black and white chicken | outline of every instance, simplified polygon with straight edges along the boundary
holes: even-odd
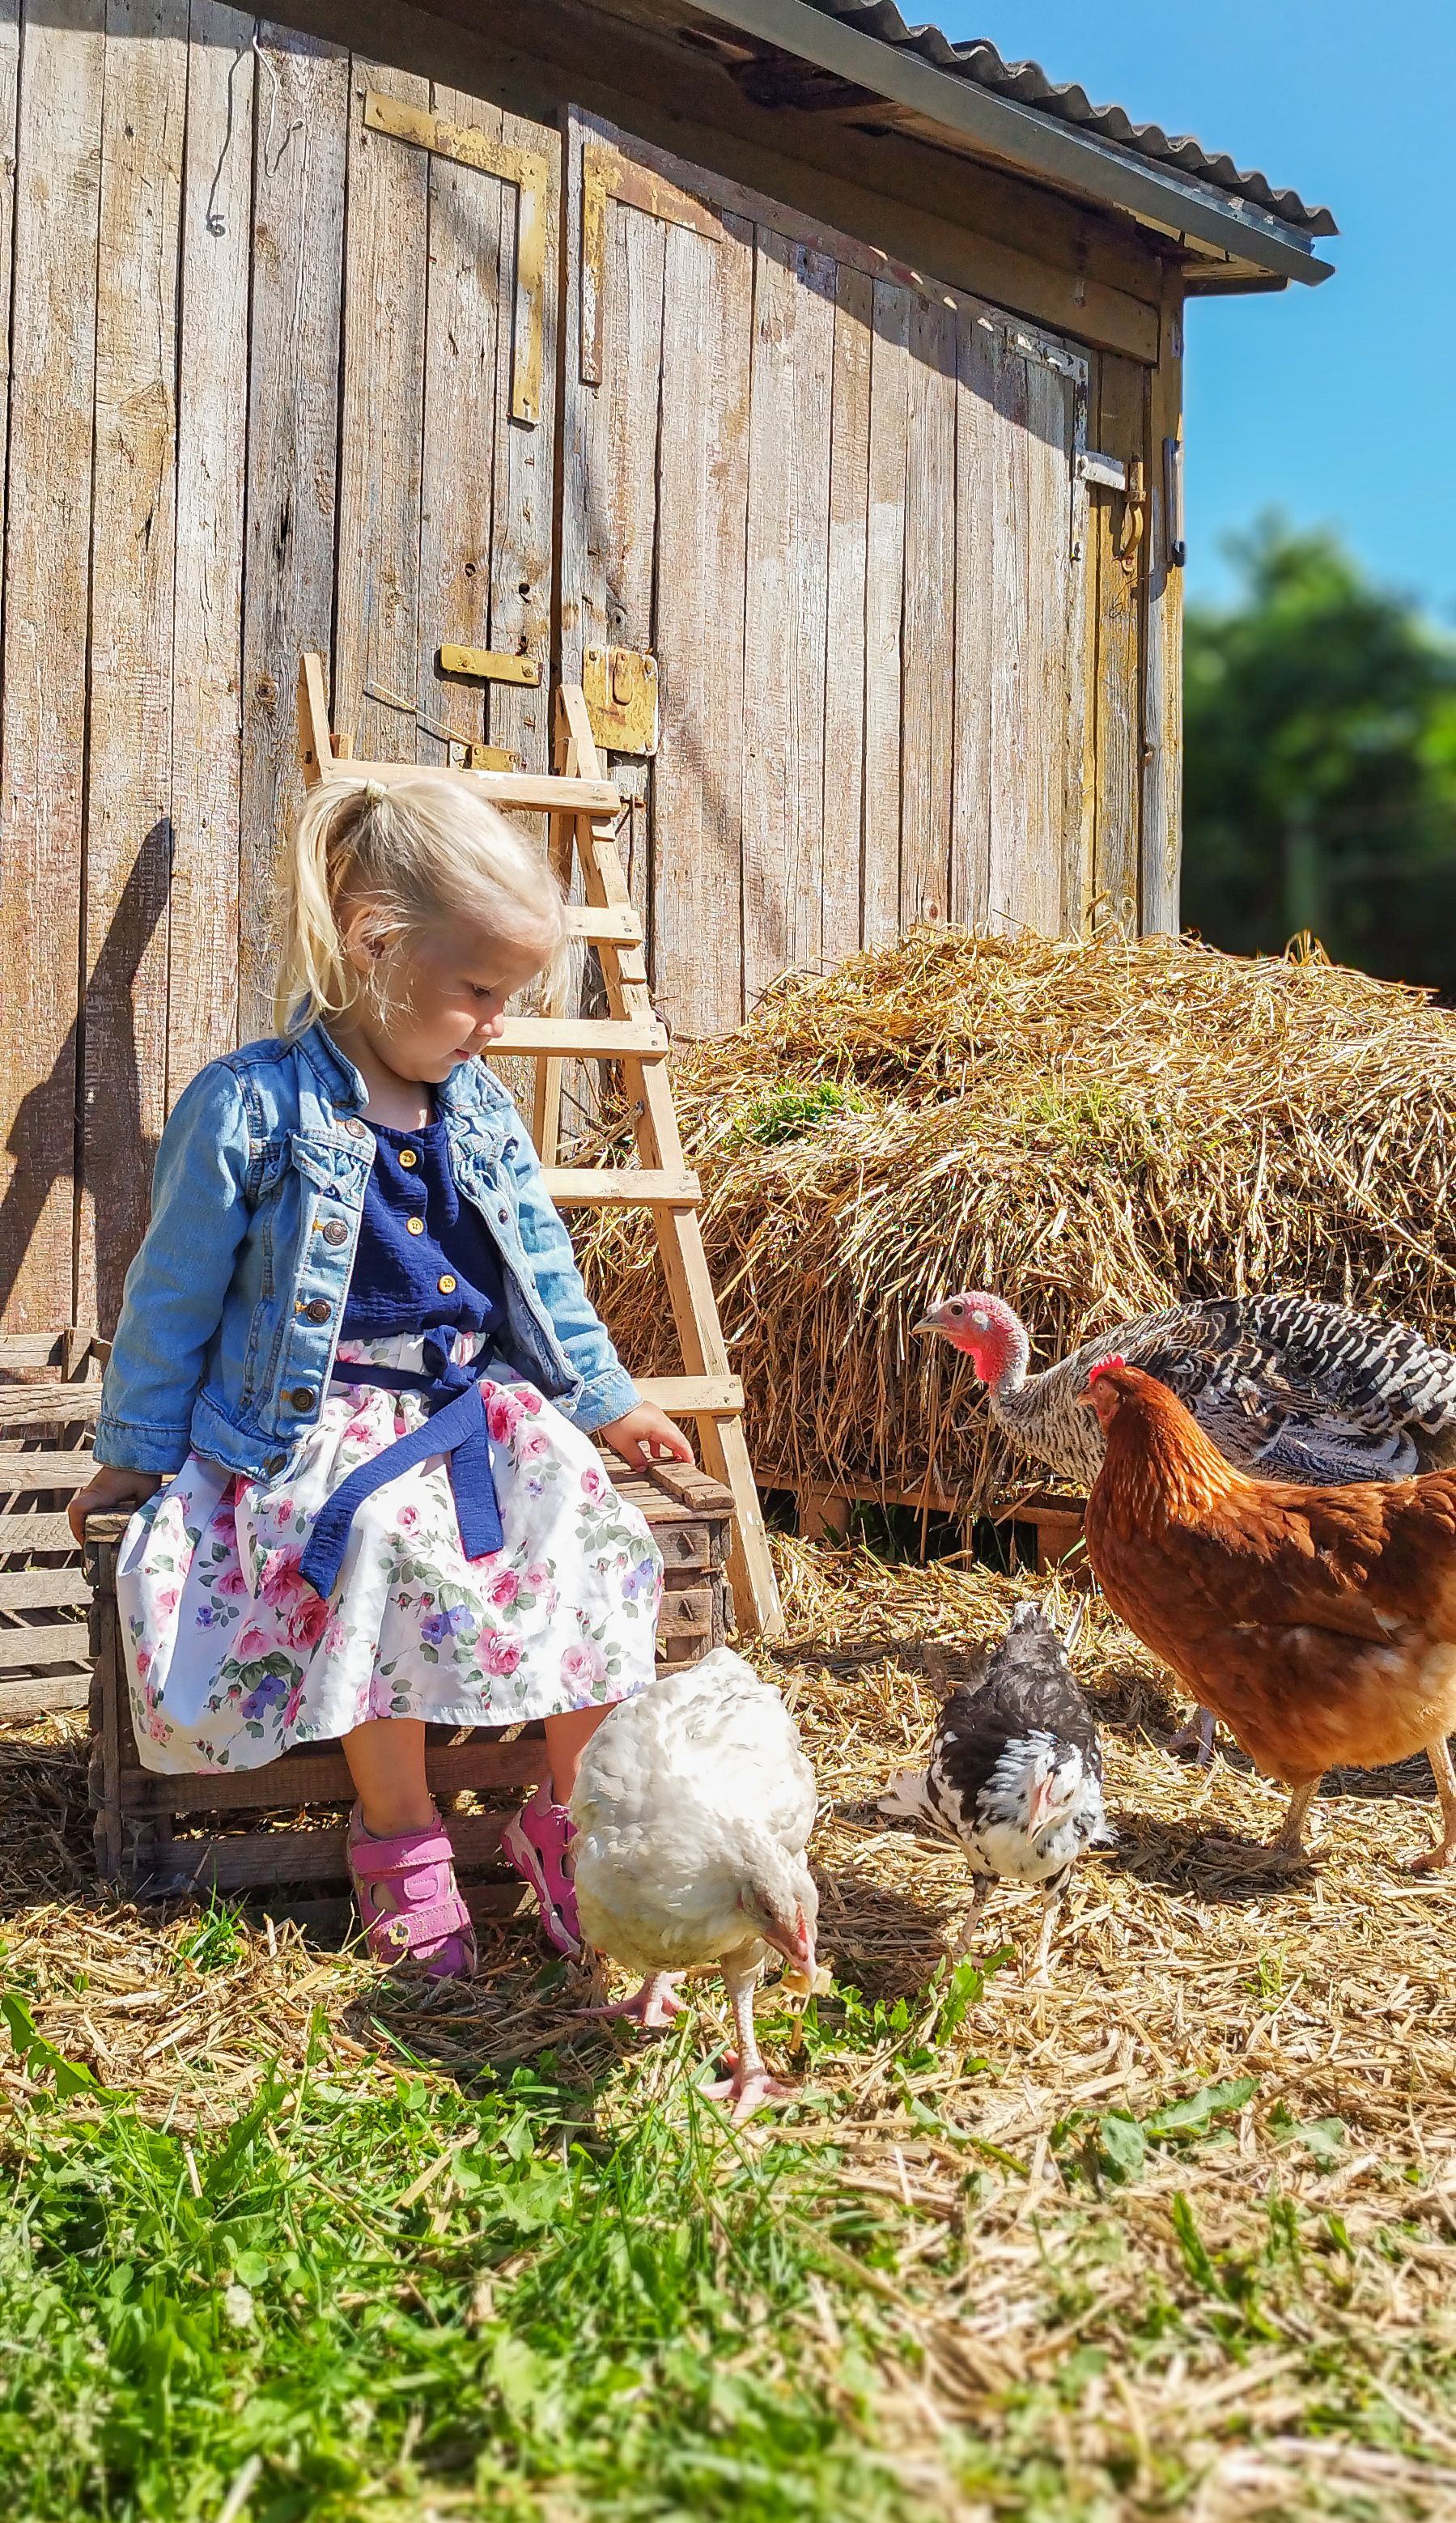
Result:
[[[1252,1476],[1317,1487],[1403,1479],[1456,1462],[1456,1356],[1433,1346],[1407,1325],[1299,1294],[1266,1294],[1192,1301],[1099,1334],[1042,1372],[1029,1374],[1030,1342],[1024,1324],[1006,1301],[988,1291],[962,1291],[943,1300],[915,1328],[939,1333],[971,1360],[997,1423],[1059,1476],[1090,1492],[1103,1463],[1103,1436],[1092,1411],[1078,1407],[1092,1368],[1114,1355],[1172,1389],[1229,1462]],[[1173,1748],[1196,1743],[1201,1762],[1211,1757],[1215,1728],[1211,1712],[1202,1709],[1173,1739]]]
[[[966,1952],[990,1885],[998,1880],[1039,1886],[1046,1902],[1034,1972],[1045,1970],[1062,1895],[1078,1857],[1088,1848],[1114,1844],[1104,1807],[1101,1749],[1093,1715],[1071,1673],[1068,1652],[1080,1624],[1080,1605],[1065,1640],[1037,1603],[1018,1604],[1005,1637],[993,1649],[967,1649],[958,1661],[964,1677],[943,1707],[924,1772],[900,1774],[877,1801],[881,1814],[919,1822],[963,1846],[973,1877],[973,1899],[954,1951]]]
[[[729,2079],[706,2090],[729,2099],[735,2125],[766,2100],[794,2092],[768,2075],[756,2044],[752,2008],[760,1968],[772,1949],[785,1957],[791,1986],[811,1987],[815,1982],[818,1893],[804,1855],[818,1805],[815,1780],[780,1693],[728,1648],[717,1648],[693,1667],[666,1673],[610,1711],[586,1747],[570,1808],[576,1832],[571,1854],[580,1920],[587,1944],[645,1976],[633,1999],[594,2011],[659,2026],[681,2011],[676,1984],[684,1973],[719,1969],[733,2006],[738,2045]]]

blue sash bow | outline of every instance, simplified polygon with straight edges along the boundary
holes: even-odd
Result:
[[[488,1429],[480,1379],[493,1352],[488,1341],[471,1360],[457,1363],[448,1357],[449,1334],[425,1337],[426,1371],[349,1362],[335,1371],[334,1383],[420,1394],[428,1414],[419,1429],[398,1440],[348,1476],[318,1514],[299,1571],[325,1598],[336,1587],[356,1511],[366,1500],[403,1472],[439,1453],[446,1457],[464,1555],[474,1561],[502,1548],[503,1532],[491,1464]]]

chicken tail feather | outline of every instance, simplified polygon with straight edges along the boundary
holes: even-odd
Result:
[[[888,1818],[911,1819],[926,1824],[937,1835],[946,1833],[946,1822],[932,1800],[927,1773],[906,1771],[896,1775],[876,1800],[877,1810]]]

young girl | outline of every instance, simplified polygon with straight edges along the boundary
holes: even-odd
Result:
[[[253,1769],[298,1742],[340,1738],[355,1788],[350,1862],[371,1950],[444,1977],[471,1972],[475,1947],[448,1838],[425,1783],[425,1728],[544,1719],[549,1777],[504,1833],[505,1853],[536,1890],[546,1934],[564,1952],[578,1945],[565,1810],[583,1745],[608,1708],[651,1679],[661,1566],[643,1519],[613,1493],[588,1435],[598,1431],[633,1468],[654,1454],[692,1459],[682,1432],[635,1393],[587,1299],[515,1105],[477,1056],[501,1032],[506,999],[568,953],[564,901],[537,850],[463,783],[424,770],[393,784],[329,782],[305,803],[287,863],[275,1038],[209,1065],[179,1098],[158,1152],[151,1227],[128,1274],[96,1434],[99,1468],[71,1514],[137,1503],[120,1557],[117,1587],[138,1747],[148,1766],[172,1773]]]

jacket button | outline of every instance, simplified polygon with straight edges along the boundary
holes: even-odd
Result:
[[[356,1118],[350,1118],[345,1124],[346,1129],[350,1135],[360,1138],[367,1135],[366,1124]]]
[[[275,1476],[283,1470],[287,1458],[282,1454],[276,1454],[266,1457],[264,1464],[264,1471],[271,1476]]]
[[[332,1309],[326,1301],[316,1299],[308,1303],[304,1309],[305,1319],[316,1324],[322,1324],[330,1319]]]
[[[317,1402],[317,1395],[314,1389],[308,1386],[300,1386],[292,1390],[286,1397],[295,1411],[304,1412],[311,1410]]]
[[[498,1221],[503,1224],[508,1223],[508,1209],[501,1207],[497,1214]]]
[[[441,1275],[438,1281],[439,1292],[447,1295],[454,1293],[457,1286],[457,1281],[454,1275],[447,1272]]]
[[[407,1232],[415,1237],[425,1233],[425,1222],[423,1218],[418,1216],[411,1216],[406,1221]]]
[[[321,1223],[320,1230],[326,1242],[335,1247],[343,1243],[348,1239],[348,1226],[340,1219],[330,1219]]]

